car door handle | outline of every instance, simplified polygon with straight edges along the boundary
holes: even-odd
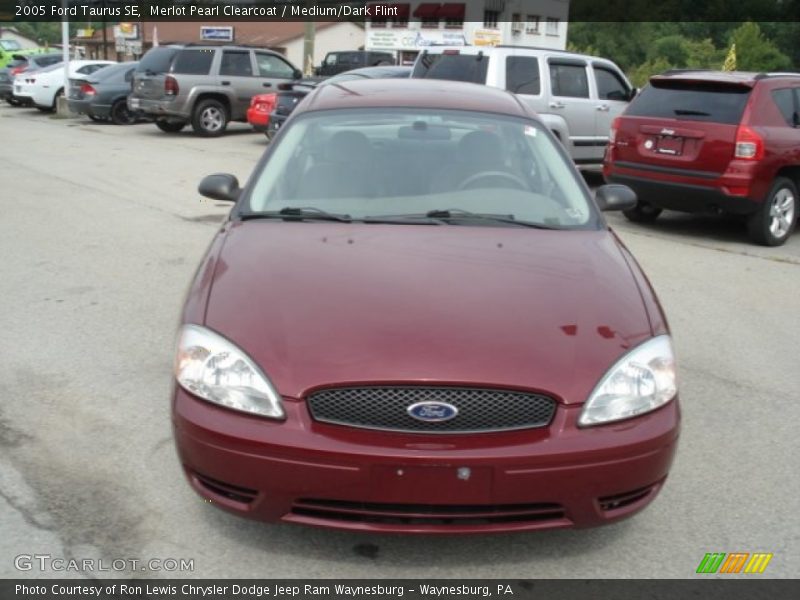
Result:
[[[229,86],[230,85],[230,81],[221,81],[221,85],[225,86]]]
[[[610,110],[608,109],[610,109],[609,105],[605,104],[601,104],[596,106],[596,110],[605,112]]]
[[[263,85],[261,86],[266,87],[272,87],[272,84],[267,82],[261,84]]]
[[[566,104],[562,102],[558,102],[554,101],[549,103],[549,107],[553,109],[558,109],[565,108]]]

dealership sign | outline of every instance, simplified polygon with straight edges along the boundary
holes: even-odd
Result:
[[[230,42],[234,41],[234,28],[230,26],[201,26],[200,31],[200,39],[204,41],[219,41]]]
[[[463,31],[421,30],[397,29],[370,29],[367,33],[366,48],[370,50],[417,50],[429,46],[443,45],[456,46],[466,45],[466,40]]]

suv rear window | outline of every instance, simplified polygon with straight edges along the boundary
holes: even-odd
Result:
[[[412,76],[414,78],[449,80],[485,84],[489,58],[485,56],[472,54],[424,54],[416,63]]]
[[[193,49],[189,50],[184,50],[180,51],[173,64],[172,72],[178,74],[207,75],[210,71],[211,64],[214,57],[214,50],[210,49]]]
[[[143,56],[138,66],[137,71],[142,73],[147,72],[158,74],[164,73],[168,71],[172,60],[179,50],[178,48],[163,47],[159,47],[150,50]]]
[[[655,82],[644,88],[637,96],[626,111],[626,116],[636,116],[664,118],[732,124],[739,123],[751,90],[744,86],[690,82],[669,81],[671,82]]]

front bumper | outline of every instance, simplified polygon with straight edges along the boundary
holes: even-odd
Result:
[[[644,508],[654,499],[666,478],[676,450],[680,417],[677,399],[649,415],[611,425],[582,429],[575,427],[581,408],[560,406],[548,428],[501,433],[437,435],[393,433],[322,424],[312,420],[304,402],[284,398],[287,419],[283,423],[240,414],[214,406],[177,388],[174,395],[173,424],[178,455],[191,485],[199,495],[226,510],[252,519],[289,522],[350,530],[415,533],[471,533],[596,526],[625,518]]]

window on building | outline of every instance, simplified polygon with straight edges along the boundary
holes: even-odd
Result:
[[[500,15],[499,11],[485,10],[484,13],[484,27],[489,28],[497,28],[498,20]]]
[[[393,7],[397,9],[396,15],[390,18],[395,28],[404,28],[408,27],[408,23],[410,12],[410,4],[394,4]]]
[[[446,29],[461,29],[463,28],[465,13],[465,4],[461,3],[445,3],[440,8],[437,14],[440,19],[444,20]]]
[[[526,24],[526,34],[540,34],[540,15],[527,15]]]
[[[546,34],[548,35],[559,36],[559,18],[547,18],[546,27]]]
[[[439,28],[439,22],[440,20],[439,13],[441,5],[437,3],[421,3],[414,12],[415,17],[419,18],[422,28]]]

